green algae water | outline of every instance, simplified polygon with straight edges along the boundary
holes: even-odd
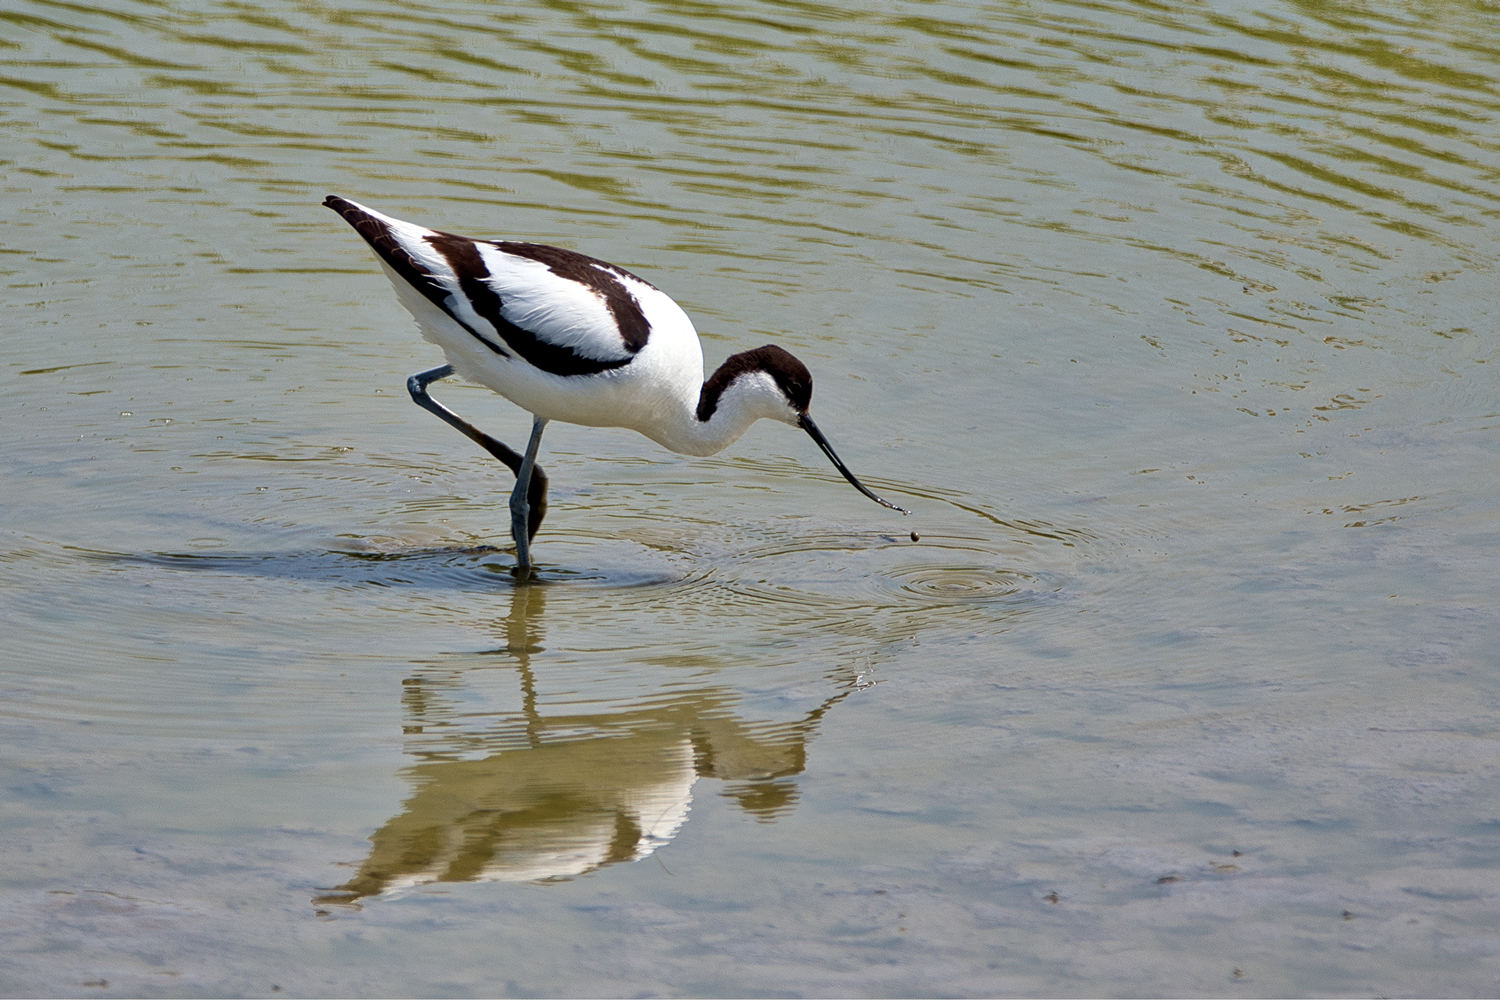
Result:
[[[0,242],[6,391],[0,401],[0,994],[11,996],[1042,996],[1493,995],[1500,978],[1500,285],[1500,9],[1492,3],[1223,2],[575,3],[9,0],[0,11]],[[849,488],[804,435],[766,421],[718,457],[683,459],[630,432],[551,424],[541,456],[554,487],[532,586],[511,577],[507,470],[408,400],[404,378],[437,363],[362,242],[319,202],[333,192],[436,229],[564,246],[625,266],[676,298],[696,321],[709,363],[773,341],[809,364],[817,421],[860,478],[913,515],[879,509]],[[516,447],[531,419],[484,388],[443,382],[438,397]]]

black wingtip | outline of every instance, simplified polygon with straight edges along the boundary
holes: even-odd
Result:
[[[368,242],[374,247],[378,254],[400,270],[396,262],[391,259],[393,253],[404,257],[405,253],[390,237],[389,227],[385,222],[357,204],[339,196],[330,194],[326,196],[322,205],[335,211]]]

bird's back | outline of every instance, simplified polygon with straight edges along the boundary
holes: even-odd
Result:
[[[473,240],[395,219],[346,199],[330,196],[324,204],[340,213],[372,247],[405,306],[417,320],[425,338],[441,347],[459,374],[485,385],[544,418],[589,425],[633,427],[646,433],[694,403],[703,381],[701,348],[689,317],[666,295],[647,282],[614,265],[562,248],[518,242]]]

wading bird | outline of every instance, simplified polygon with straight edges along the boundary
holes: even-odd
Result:
[[[705,382],[701,345],[690,318],[672,299],[649,283],[614,265],[568,250],[525,242],[474,240],[391,218],[357,203],[330,194],[323,204],[339,213],[373,248],[399,299],[417,321],[424,338],[444,349],[448,364],[412,375],[407,386],[414,401],[461,431],[509,467],[518,478],[509,503],[519,574],[531,574],[530,543],[546,510],[546,477],[535,463],[542,431],[550,420],[634,429],[676,453],[709,456],[735,442],[759,417],[774,419],[804,429],[851,484],[882,506],[909,513],[869,491],[842,462],[808,414],[813,380],[804,363],[774,344],[730,356]],[[486,386],[533,414],[533,431],[524,456],[476,428],[427,394],[429,384],[455,373]]]

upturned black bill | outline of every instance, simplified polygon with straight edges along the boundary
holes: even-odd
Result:
[[[907,514],[911,512],[878,496],[862,484],[838,457],[826,439],[811,418],[805,413],[799,418],[799,424],[820,447],[847,481],[869,498],[886,507]]]

